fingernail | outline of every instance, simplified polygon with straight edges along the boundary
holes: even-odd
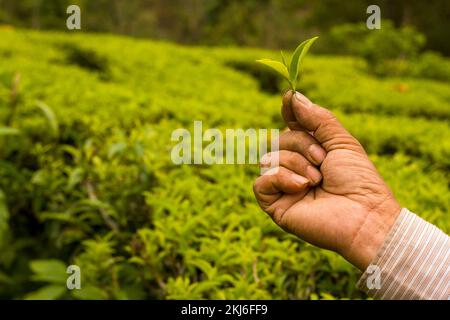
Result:
[[[308,166],[306,170],[308,176],[315,184],[319,183],[322,177],[320,172],[314,167],[310,166]]]
[[[302,103],[302,105],[306,106],[307,107],[311,107],[312,105],[312,103],[307,97],[300,93],[296,91],[295,94],[295,98]]]
[[[291,177],[293,181],[300,185],[303,185],[308,183],[309,181],[308,179],[299,175],[293,174],[292,173]]]
[[[288,89],[284,91],[282,95],[283,98],[284,96],[292,91],[291,89]]]
[[[311,157],[318,165],[322,163],[326,156],[326,153],[324,149],[323,151],[323,148],[316,144],[314,144],[309,147],[308,151]]]

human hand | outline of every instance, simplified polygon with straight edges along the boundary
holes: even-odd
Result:
[[[267,212],[278,225],[285,230],[316,246],[338,252],[351,263],[362,270],[367,267],[376,254],[402,209],[368,157],[360,143],[344,128],[330,111],[312,103],[309,99],[297,92],[288,91],[283,97],[282,116],[291,130],[280,135],[279,167],[275,174],[265,174],[257,178],[253,187],[256,198],[262,209]],[[261,159],[262,166],[270,160],[270,153]]]

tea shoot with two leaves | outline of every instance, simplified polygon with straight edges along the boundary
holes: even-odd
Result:
[[[315,37],[304,41],[297,47],[292,56],[291,60],[287,63],[284,56],[282,50],[281,52],[282,62],[277,61],[269,59],[264,59],[256,60],[257,62],[267,66],[274,70],[283,76],[288,82],[292,90],[295,91],[297,86],[300,74],[300,70],[302,66],[304,58],[308,51],[311,46],[318,37]]]

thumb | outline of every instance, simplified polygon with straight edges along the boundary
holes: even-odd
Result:
[[[311,102],[308,98],[299,92],[295,92],[291,99],[291,103],[292,113],[300,125],[302,127],[308,131],[312,132],[317,141],[324,147],[327,152],[337,149],[352,149],[364,153],[363,147],[361,145],[342,125],[333,114],[332,112]]]

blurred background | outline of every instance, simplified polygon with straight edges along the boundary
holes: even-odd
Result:
[[[227,45],[231,44],[272,48],[294,47],[300,38],[320,32],[325,32],[340,24],[347,23],[356,23],[364,21],[366,9],[370,4],[378,4],[382,9],[382,18],[392,21],[396,27],[412,25],[427,37],[426,49],[434,50],[446,55],[450,54],[450,44],[447,40],[450,36],[449,1],[441,0],[422,1],[418,0],[375,1],[365,0],[340,1],[336,0],[249,0],[244,1],[234,0],[131,0],[127,1],[119,0],[72,1],[68,0],[24,0],[20,1],[8,0],[0,0],[0,22],[16,26],[43,30],[47,29],[60,30],[64,24],[67,16],[62,8],[67,8],[71,4],[79,5],[83,13],[83,31],[92,32],[107,32],[132,36],[156,38],[190,44]]]
[[[279,110],[281,94],[288,86],[280,77],[254,62],[260,58],[280,59],[280,48],[288,55],[304,39],[319,35],[306,60],[298,89],[316,103],[328,107],[363,145],[401,204],[449,233],[450,229],[450,1],[441,0],[415,1],[193,0],[45,0],[0,0],[0,299],[325,299],[368,298],[354,286],[362,273],[333,252],[317,249],[280,230],[257,205],[251,187],[260,170],[254,165],[174,165],[170,157],[172,145],[171,134],[177,128],[193,129],[193,120],[203,120],[203,128],[285,128]],[[81,31],[66,30],[67,5],[78,4],[81,8]],[[367,6],[375,3],[381,8],[381,30],[369,30],[366,26]],[[67,290],[68,265],[80,266],[82,290]]]

